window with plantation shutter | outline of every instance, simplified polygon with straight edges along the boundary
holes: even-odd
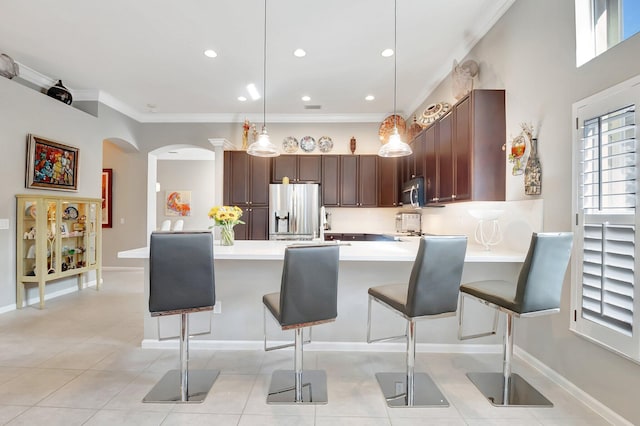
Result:
[[[637,193],[638,172],[637,133],[638,113],[636,105],[640,105],[640,77],[573,105],[576,123],[574,150],[574,201],[576,249],[572,271],[572,330],[589,339],[626,356],[640,361],[640,296],[636,261],[638,254],[636,239],[638,198]]]

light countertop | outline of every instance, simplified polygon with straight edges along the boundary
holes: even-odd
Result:
[[[414,261],[417,252],[418,238],[407,241],[371,241],[340,243],[340,261],[410,262]],[[233,246],[220,246],[217,239],[214,244],[214,259],[227,260],[280,260],[284,258],[284,250],[286,246],[300,244],[314,244],[310,242],[274,241],[261,241],[237,240]],[[526,253],[513,251],[505,248],[493,247],[489,252],[477,245],[469,243],[465,258],[465,262],[499,262],[516,263],[524,261]],[[149,247],[143,247],[119,252],[117,258],[144,259],[149,257]]]

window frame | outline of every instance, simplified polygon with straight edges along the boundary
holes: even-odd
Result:
[[[582,270],[584,258],[584,233],[585,217],[589,223],[595,223],[591,219],[598,218],[597,223],[607,221],[614,225],[634,224],[635,230],[634,264],[638,266],[640,259],[640,193],[635,196],[635,214],[587,214],[581,209],[580,196],[581,177],[580,172],[582,127],[585,121],[613,112],[632,104],[635,104],[636,148],[636,189],[640,188],[640,75],[631,79],[577,102],[573,104],[573,108],[572,155],[572,204],[574,240],[575,246],[571,271],[571,311],[570,330],[580,336],[588,340],[636,362],[640,362],[640,272],[636,266],[634,271],[632,335],[628,336],[609,327],[582,317]]]

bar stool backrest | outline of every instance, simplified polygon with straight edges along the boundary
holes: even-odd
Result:
[[[563,281],[570,257],[573,243],[573,234],[569,232],[563,233],[533,233],[529,249],[518,279],[515,300],[518,313],[525,313],[559,308]]]
[[[337,318],[337,295],[339,252],[339,245],[319,245],[317,246],[286,247],[281,283],[280,300],[280,325],[285,326],[333,319]]]
[[[151,234],[150,245],[150,278],[149,309],[152,316],[165,315],[171,313],[183,313],[192,311],[213,309],[215,302],[215,293],[213,247],[213,237],[211,232],[203,231],[201,232],[155,232]]]
[[[456,311],[460,284],[466,251],[467,241],[467,236],[425,236],[421,238],[417,255],[413,265],[409,281],[406,309],[406,314],[411,317],[442,314]]]

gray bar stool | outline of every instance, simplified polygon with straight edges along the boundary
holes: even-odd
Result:
[[[180,337],[180,369],[167,372],[164,376],[144,398],[142,402],[176,402],[187,403],[202,402],[219,374],[219,370],[192,370],[189,376],[188,361],[189,354],[188,347],[188,314],[203,311],[212,311],[215,303],[215,294],[213,248],[213,237],[211,232],[155,232],[151,234],[150,245],[149,310],[152,317],[168,315],[181,315]]]
[[[513,352],[513,318],[540,316],[559,312],[562,285],[571,254],[573,239],[573,233],[533,233],[530,246],[517,282],[491,280],[468,283],[461,286],[459,329],[460,340],[496,334],[499,311],[505,313],[506,321],[503,352],[503,373],[467,373],[469,378],[489,401],[495,406],[554,406],[551,402],[520,376],[511,372],[511,367]],[[469,297],[495,309],[495,313],[492,332],[463,336],[464,297]]]
[[[326,372],[319,370],[303,370],[303,343],[303,328],[334,321],[337,316],[337,293],[339,254],[339,247],[335,245],[314,245],[312,246],[290,246],[285,249],[285,253],[280,292],[263,295],[264,315],[264,339],[265,351],[294,346],[294,370],[277,370],[273,373],[267,398],[267,403],[327,404]],[[293,344],[267,347],[266,326],[266,313],[267,309],[279,324],[282,330],[295,330],[295,340]]]
[[[376,373],[376,377],[389,407],[449,406],[448,402],[427,373],[414,373],[415,359],[415,321],[419,319],[454,316],[456,312],[460,284],[466,251],[467,236],[426,236],[421,239],[408,284],[391,284],[369,288],[367,338],[368,343],[384,341],[399,338],[406,338],[406,373]],[[405,335],[375,339],[371,339],[371,322],[372,300],[398,314],[408,321]]]

